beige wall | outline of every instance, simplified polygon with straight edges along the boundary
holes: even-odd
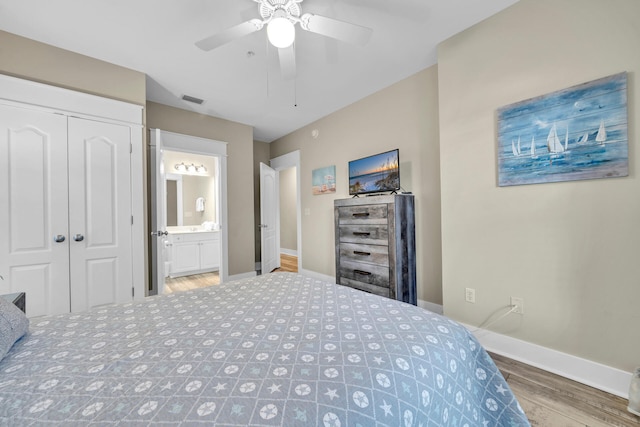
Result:
[[[285,249],[291,252],[297,252],[297,203],[296,168],[289,168],[279,171],[279,178],[280,204],[280,243],[281,249]]]
[[[254,251],[253,182],[253,129],[249,126],[155,103],[147,102],[147,122],[149,128],[156,128],[168,131],[227,142],[227,169],[228,225],[229,275],[242,274],[255,271],[253,256]]]
[[[400,149],[401,184],[404,189],[416,194],[417,271],[419,299],[439,304],[442,300],[441,278],[440,203],[437,68],[431,67],[288,135],[271,144],[271,158],[299,149],[301,154],[302,247],[297,250],[302,252],[303,269],[335,277],[335,256],[333,214],[333,199],[349,197],[347,161],[396,148]],[[313,196],[311,192],[311,170],[331,165],[336,165],[337,194]],[[311,132],[314,128],[320,132],[317,139],[312,138]]]
[[[22,37],[0,30],[0,72],[5,74],[92,94],[129,102],[140,105],[145,105],[146,99],[146,91],[145,74],[140,72],[122,67]]]
[[[640,94],[637,76],[640,69],[638,50],[640,39],[640,2],[636,0],[523,0],[503,12],[442,43],[439,51],[440,139],[441,158],[444,314],[476,326],[500,310],[504,312],[510,296],[524,297],[525,315],[512,315],[490,329],[527,341],[628,371],[640,363],[640,305],[640,261],[640,182],[636,173],[640,154],[637,148],[639,114],[636,107]],[[629,177],[498,188],[496,182],[496,109],[502,106],[623,71],[629,71],[628,111],[629,115]],[[476,304],[464,303],[464,287],[476,288]]]

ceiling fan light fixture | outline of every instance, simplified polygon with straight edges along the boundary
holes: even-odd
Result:
[[[270,43],[277,48],[286,48],[292,45],[295,39],[295,28],[293,23],[285,17],[275,17],[267,24],[267,33]]]

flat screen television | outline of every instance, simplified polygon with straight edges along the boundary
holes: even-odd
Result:
[[[348,162],[349,176],[349,194],[356,196],[362,194],[389,192],[394,192],[400,190],[399,159],[399,149],[388,151]]]

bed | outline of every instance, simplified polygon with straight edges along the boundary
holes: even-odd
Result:
[[[146,298],[140,302],[101,307],[89,312],[31,319],[29,331],[12,346],[0,363],[0,425],[128,426],[147,425],[282,426],[362,426],[529,426],[527,418],[488,354],[465,328],[449,319],[414,306],[292,273],[272,273],[208,288]]]

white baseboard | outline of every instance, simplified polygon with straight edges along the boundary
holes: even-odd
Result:
[[[334,283],[336,282],[334,276],[329,276],[309,270],[302,269],[298,272],[301,274],[315,279],[320,280],[327,282]]]
[[[443,306],[441,305],[422,300],[418,300],[417,303],[418,306],[429,311],[442,315],[443,313]]]
[[[238,280],[257,276],[256,271],[250,271],[252,272],[248,272],[234,275],[228,277],[228,281]]]
[[[627,399],[629,386],[633,374],[585,359],[497,333],[482,329],[473,333],[480,342],[487,350],[521,362],[547,371],[598,389]],[[470,330],[476,330],[473,326],[463,325]]]
[[[291,256],[298,256],[298,251],[296,250],[288,249],[284,248],[280,248],[281,255],[282,254],[283,254]]]

